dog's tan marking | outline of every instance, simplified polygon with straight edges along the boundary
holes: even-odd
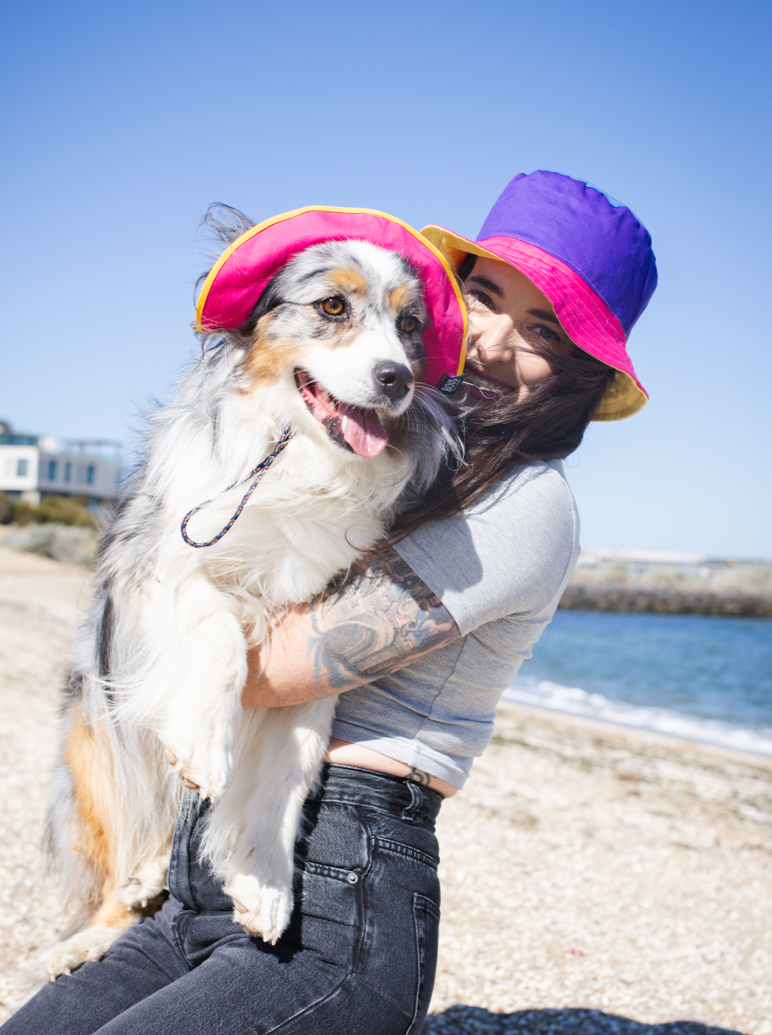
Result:
[[[249,378],[249,387],[241,390],[246,394],[258,389],[266,388],[276,384],[297,366],[302,366],[302,357],[305,351],[292,341],[273,341],[266,345],[255,343],[243,359],[243,367]]]
[[[88,860],[103,881],[114,866],[114,851],[109,822],[109,789],[106,785],[112,782],[113,776],[112,756],[104,735],[96,735],[93,729],[87,726],[82,716],[82,707],[79,702],[75,707],[63,759],[69,767],[73,783],[74,797],[80,820],[77,848]]]
[[[243,394],[274,385],[286,374],[303,365],[302,361],[306,351],[302,343],[295,339],[274,337],[271,333],[272,313],[261,320],[248,350],[242,361],[242,366],[249,379],[249,387],[241,390]],[[312,344],[330,349],[335,349],[349,346],[359,333],[359,328],[339,325],[333,337],[315,339]]]
[[[348,294],[354,294],[365,295],[367,287],[365,277],[359,272],[351,268],[344,267],[331,271],[326,275],[330,282],[340,290]]]
[[[393,312],[397,313],[405,307],[414,297],[414,290],[411,285],[403,283],[392,289],[389,298],[389,304]]]
[[[99,906],[91,921],[91,927],[101,924],[120,930],[127,929],[143,912],[152,912],[154,908],[130,910],[118,899],[120,888],[115,879],[116,863],[117,832],[112,829],[109,801],[114,795],[111,785],[113,778],[112,754],[105,734],[86,724],[82,712],[82,707],[79,702],[73,709],[72,721],[63,757],[71,772],[74,799],[79,818],[79,836],[72,848],[84,856],[95,872],[101,890],[98,899]]]
[[[103,900],[102,904],[95,914],[90,925],[95,926],[102,924],[108,927],[120,930],[124,930],[131,926],[144,912],[140,909],[128,909],[118,898],[119,887],[112,881],[108,881],[103,888]]]
[[[275,314],[269,313],[259,321],[250,346],[242,361],[242,366],[249,379],[249,387],[241,392],[246,394],[260,388],[269,387],[279,382],[282,377],[301,363],[305,350],[296,340],[276,337],[271,334]]]

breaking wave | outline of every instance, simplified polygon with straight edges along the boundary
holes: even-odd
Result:
[[[762,727],[758,729],[738,726],[712,719],[707,719],[660,707],[640,706],[609,698],[599,693],[590,693],[578,687],[571,687],[525,675],[516,678],[503,694],[503,698],[518,703],[669,735],[684,739],[718,745],[740,751],[772,756],[772,727]]]

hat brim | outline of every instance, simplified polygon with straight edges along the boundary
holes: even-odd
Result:
[[[375,210],[328,207],[307,207],[282,214],[251,228],[228,246],[208,274],[198,298],[196,324],[198,331],[212,332],[240,327],[249,320],[257,302],[275,274],[296,255],[315,244],[338,240],[363,240],[398,253],[408,261],[422,281],[429,320],[423,339],[424,352],[423,379],[428,385],[441,386],[444,379],[457,377],[463,372],[467,331],[467,312],[462,289],[447,259],[436,246],[399,219]]]
[[[475,243],[440,226],[429,225],[420,232],[443,253],[454,270],[458,271],[466,255],[471,254],[509,263],[525,274],[549,299],[562,326],[571,340],[584,351],[616,370],[615,379],[606,391],[593,417],[593,421],[610,421],[623,419],[640,411],[648,400],[648,395],[636,376],[626,348],[626,336],[619,322],[604,303],[577,273],[560,260],[531,244],[509,237],[498,237]]]

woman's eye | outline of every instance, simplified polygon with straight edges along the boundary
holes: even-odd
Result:
[[[534,325],[528,329],[537,334],[542,338],[549,341],[554,341],[561,342],[562,340],[560,336],[552,329],[543,325]]]
[[[399,323],[399,329],[404,333],[409,334],[413,334],[416,330],[418,326],[418,319],[413,316],[404,316]]]
[[[319,307],[324,314],[331,316],[341,316],[345,311],[345,301],[341,298],[336,296],[325,299],[318,303]]]
[[[467,294],[490,310],[494,310],[495,306],[491,298],[485,292],[478,289],[469,289]]]

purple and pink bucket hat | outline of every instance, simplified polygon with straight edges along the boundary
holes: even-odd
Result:
[[[451,395],[462,379],[467,331],[467,312],[461,287],[447,259],[438,248],[410,226],[392,216],[375,210],[327,207],[308,207],[281,214],[250,229],[229,245],[209,272],[198,298],[195,327],[206,332],[238,328],[248,321],[259,298],[275,274],[294,256],[312,245],[334,240],[364,240],[396,252],[409,261],[423,283],[429,323],[424,335],[425,358],[422,378],[427,383]]]
[[[561,325],[574,343],[617,371],[617,376],[603,398],[593,420],[608,421],[621,419],[640,411],[649,397],[636,375],[626,347],[629,332],[645,308],[657,284],[657,273],[650,235],[631,210],[610,200],[605,194],[586,183],[558,173],[543,170],[515,176],[498,199],[474,242],[432,224],[421,231],[448,259],[457,270],[468,253],[507,262],[525,274],[552,303]]]

